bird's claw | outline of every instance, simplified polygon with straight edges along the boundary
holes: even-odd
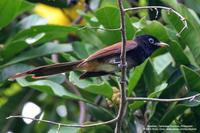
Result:
[[[120,68],[125,68],[123,67],[127,68],[127,62],[124,63],[126,64],[119,63],[118,66]]]

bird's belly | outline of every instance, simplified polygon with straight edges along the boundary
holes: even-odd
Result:
[[[113,72],[117,70],[117,66],[116,65],[106,64],[100,64],[99,66],[98,64],[96,71],[102,71],[109,72]]]
[[[101,62],[95,61],[92,61],[88,62],[81,66],[81,70],[83,70],[89,72],[97,72],[101,71],[108,72],[112,72],[117,70],[117,66],[115,65],[110,64],[103,62],[105,63]]]

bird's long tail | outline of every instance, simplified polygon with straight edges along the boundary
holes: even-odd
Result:
[[[78,67],[75,67],[83,61],[81,60],[72,62],[61,63],[49,65],[38,67],[34,69],[17,74],[9,78],[9,80],[15,80],[17,78],[26,76],[31,75],[34,77],[32,78],[40,78],[50,75],[58,74],[61,73],[74,70]]]

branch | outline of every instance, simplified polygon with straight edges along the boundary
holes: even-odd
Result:
[[[179,13],[173,9],[168,7],[160,6],[146,6],[142,7],[138,7],[123,9],[126,11],[136,10],[149,9],[155,9],[157,13],[155,14],[158,14],[158,10],[156,9],[162,9],[166,10],[170,12],[172,12],[178,16],[182,22],[184,26],[177,34],[178,37],[180,37],[180,35],[187,27],[188,29],[188,25],[185,17],[184,17]]]
[[[200,93],[199,93],[197,94],[196,94],[192,96],[181,98],[170,99],[166,99],[152,98],[138,97],[127,97],[126,100],[129,101],[145,101],[160,102],[174,102],[183,101],[187,100],[192,101],[200,102],[200,101],[194,99],[199,96],[200,96]]]
[[[126,57],[126,34],[125,17],[125,11],[123,5],[122,0],[118,0],[118,3],[120,11],[120,15],[121,29],[120,28],[121,32],[122,43],[121,50],[120,61],[121,71],[120,92],[121,96],[120,94],[120,101],[118,113],[118,117],[119,117],[116,123],[115,132],[116,133],[120,133],[122,128],[122,124],[124,119],[124,115],[125,115],[127,109],[126,92],[126,70],[127,66]]]
[[[104,125],[116,122],[118,119],[118,117],[115,118],[111,120],[103,122],[99,122],[92,124],[78,125],[80,124],[66,124],[52,121],[41,119],[34,118],[18,115],[13,115],[15,116],[10,116],[5,119],[18,118],[22,118],[29,119],[35,121],[42,122],[54,125],[57,125],[58,126],[58,130],[61,126],[65,127],[69,127],[84,128],[97,126]]]

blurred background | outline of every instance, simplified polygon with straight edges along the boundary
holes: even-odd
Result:
[[[8,78],[16,73],[22,72],[38,66],[62,62],[75,61],[86,57],[97,50],[120,41],[121,41],[121,35],[119,31],[106,31],[97,28],[119,28],[120,24],[118,5],[116,0],[7,0],[1,0],[0,3],[0,133],[55,133],[57,130],[57,126],[25,119],[5,119],[11,115],[21,115],[41,119],[45,119],[57,122],[75,124],[93,123],[113,119],[117,113],[119,100],[119,78],[112,76],[106,76],[84,80],[79,80],[80,73],[74,72],[52,76],[43,79],[21,78],[16,81],[8,81]],[[126,24],[127,38],[130,40],[139,35],[148,34],[155,36],[160,40],[169,44],[169,48],[156,51],[147,61],[127,73],[128,86],[127,87],[128,96],[134,96],[168,98],[174,98],[190,96],[200,92],[200,21],[199,17],[200,13],[200,0],[122,0],[125,8],[152,5],[171,7],[185,17],[189,27],[181,33],[179,38],[176,35],[184,26],[179,17],[169,11],[151,9],[147,10],[133,11],[126,12]],[[128,107],[128,111],[123,124],[123,133],[140,133],[150,125],[164,125],[170,127],[165,127],[157,131],[152,130],[148,132],[182,133],[191,132],[197,133],[200,129],[200,99],[198,97],[190,101],[186,101],[170,103],[142,102],[144,101],[130,102]],[[59,133],[110,133],[114,132],[115,123],[101,126],[81,129],[61,127]],[[187,125],[194,130],[185,129],[182,125]]]

